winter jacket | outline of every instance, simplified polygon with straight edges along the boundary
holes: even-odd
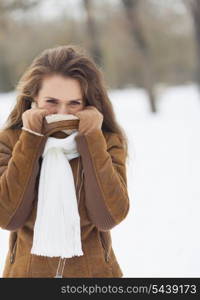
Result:
[[[123,277],[123,273],[118,263],[112,247],[112,242],[110,230],[126,218],[129,210],[129,199],[127,189],[127,184],[124,149],[117,134],[96,129],[87,134],[78,133],[75,138],[80,156],[69,161],[73,174],[77,197],[81,226],[81,235],[82,247],[84,255],[67,258],[63,272],[63,277]],[[31,254],[34,224],[36,218],[39,177],[43,150],[48,136],[62,138],[68,135],[61,130],[72,129],[78,129],[78,120],[64,120],[45,125],[44,130],[44,137],[22,129],[5,129],[0,132],[0,228],[10,231],[9,240],[9,246],[2,277],[54,277],[58,266],[59,257],[48,257]]]

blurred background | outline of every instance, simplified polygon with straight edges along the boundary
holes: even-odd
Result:
[[[200,0],[58,0],[0,0],[0,127],[3,125],[16,100],[15,87],[20,77],[36,55],[47,48],[68,44],[77,44],[85,48],[92,56],[104,75],[107,85],[109,97],[113,104],[118,120],[127,134],[129,146],[129,157],[127,161],[127,175],[130,200],[130,212],[126,219],[112,231],[113,248],[125,277],[189,277],[200,276],[200,242],[198,238],[200,225],[199,215],[200,207],[199,177],[200,173],[200,143],[199,139],[200,113]],[[8,247],[8,231],[0,229],[0,277],[2,272]]]

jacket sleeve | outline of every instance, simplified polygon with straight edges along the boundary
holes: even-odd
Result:
[[[0,132],[0,226],[2,229],[15,230],[19,228],[24,224],[32,209],[35,195],[35,184],[37,175],[39,168],[39,158],[41,154],[42,145],[45,141],[45,137],[36,135],[27,131],[22,130],[17,141],[13,147],[10,142],[10,135],[13,134],[10,129]]]
[[[89,217],[95,226],[101,231],[106,231],[111,229],[122,221],[128,213],[129,209],[129,198],[127,190],[127,185],[125,161],[125,155],[123,147],[117,134],[111,133],[107,142],[102,131],[103,130],[96,129],[86,134],[80,133],[75,137],[77,145],[77,149],[81,156],[82,160],[85,182],[84,186],[86,197],[86,205]]]

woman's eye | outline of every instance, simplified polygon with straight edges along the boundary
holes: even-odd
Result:
[[[49,100],[45,101],[51,104],[57,104],[55,102],[51,100]]]
[[[75,101],[77,102],[72,102],[71,105],[80,105],[80,102],[79,102]]]

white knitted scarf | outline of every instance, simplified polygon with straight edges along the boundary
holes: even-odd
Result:
[[[80,219],[73,175],[69,161],[70,160],[81,155],[77,152],[75,137],[78,133],[77,130],[73,130],[69,136],[61,139],[48,136],[42,156],[43,157],[40,174],[36,220],[34,227],[33,243],[31,251],[32,254],[47,256],[51,257],[58,256],[62,258],[66,258],[83,255],[81,242]]]

